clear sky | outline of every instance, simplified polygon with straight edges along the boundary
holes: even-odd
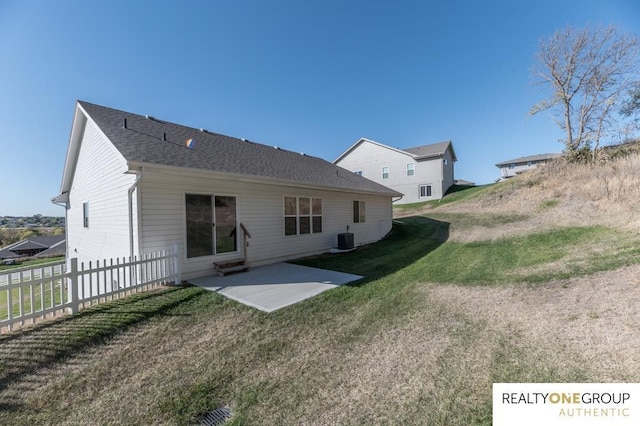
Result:
[[[540,39],[567,25],[614,24],[624,33],[640,33],[640,2],[633,0],[538,0],[529,2],[513,0],[393,0],[201,0],[162,1],[122,0],[0,0],[0,215],[64,215],[64,209],[49,202],[59,191],[75,103],[77,99],[301,152],[333,161],[362,136],[400,149],[451,139],[457,154],[456,177],[484,184],[499,178],[496,162],[527,155],[561,151],[562,133],[547,115],[528,117],[529,108],[544,96],[532,82],[531,70]]]

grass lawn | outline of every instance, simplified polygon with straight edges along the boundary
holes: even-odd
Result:
[[[28,260],[16,265],[8,265],[0,264],[0,272],[7,272],[8,270],[38,265],[42,264],[53,263],[64,260],[65,258],[64,256],[55,257],[49,258]]]
[[[32,312],[31,301],[33,298],[33,309],[36,311],[52,307],[54,302],[57,305],[63,303],[63,298],[67,296],[61,288],[62,283],[60,279],[52,282],[47,282],[23,288],[22,293],[22,307],[25,312]],[[24,262],[20,265],[3,265],[0,270],[0,274],[4,273],[8,273],[13,270],[31,266],[45,266],[51,263],[56,263],[64,259],[64,257],[55,257],[57,258],[37,259]],[[8,319],[8,290],[4,290],[0,286],[0,320]],[[18,303],[20,299],[21,293],[19,289],[12,289],[13,313],[18,315],[20,311],[20,307]]]
[[[304,259],[298,263],[363,275],[363,279],[268,315],[196,287],[169,288],[137,295],[90,309],[76,316],[0,337],[0,424],[193,424],[202,412],[229,405],[234,413],[231,424],[371,424],[490,425],[492,382],[553,382],[602,381],[602,371],[578,347],[531,335],[526,329],[494,321],[493,312],[486,316],[464,309],[456,295],[480,294],[480,298],[511,294],[540,285],[541,280],[581,276],[637,262],[637,240],[603,227],[573,227],[485,242],[463,243],[448,241],[450,222],[462,228],[475,222],[468,217],[439,215],[437,219],[419,216],[401,219],[386,240],[349,253]],[[620,381],[638,381],[635,371],[624,365],[615,373]],[[494,218],[485,222],[497,226],[508,219]],[[601,253],[613,246],[612,240],[621,241],[620,248]],[[522,311],[519,318],[533,314]]]

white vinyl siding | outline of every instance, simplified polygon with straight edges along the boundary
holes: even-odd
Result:
[[[177,243],[184,254],[185,243],[185,223],[184,200],[185,193],[228,193],[237,197],[237,207],[238,223],[244,224],[252,237],[247,248],[248,262],[253,266],[291,259],[324,252],[337,245],[337,234],[345,232],[346,226],[351,226],[356,245],[377,241],[390,231],[392,222],[392,208],[389,196],[358,195],[358,198],[366,202],[367,212],[367,223],[352,224],[352,205],[354,194],[346,192],[338,192],[315,189],[301,189],[290,186],[266,184],[258,182],[239,182],[203,173],[190,175],[187,171],[181,172],[152,168],[146,170],[141,184],[142,198],[141,202],[142,246],[144,252],[159,250]],[[321,224],[322,232],[312,233],[296,238],[285,236],[283,213],[284,197],[295,197],[310,198],[312,207],[312,222],[314,217],[313,200],[320,199],[322,203]],[[244,255],[244,249],[241,243],[239,253],[226,254],[204,259],[188,259],[183,255],[183,279],[213,274],[212,261],[235,258]],[[238,235],[240,243],[243,236]]]
[[[77,257],[80,262],[94,261],[98,259],[120,258],[130,256],[128,190],[135,180],[135,175],[123,174],[128,170],[124,159],[98,129],[91,120],[87,120],[82,137],[78,160],[69,195],[69,208],[67,212],[67,248],[69,257]],[[85,213],[89,215],[85,223]]]
[[[419,197],[418,185],[425,183],[432,183],[432,199],[440,199],[454,182],[454,163],[452,153],[450,149],[445,150],[444,157],[435,157],[417,160],[408,153],[365,140],[335,163],[339,166],[351,170],[362,170],[363,176],[403,194],[402,198],[396,202],[402,204],[425,201]],[[387,166],[390,172],[388,178],[383,178],[381,171]],[[408,176],[408,164],[413,164],[413,174]]]

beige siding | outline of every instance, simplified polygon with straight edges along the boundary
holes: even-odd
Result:
[[[169,172],[165,169],[146,169],[140,185],[141,195],[141,207],[142,245],[143,251],[155,251],[178,244],[182,254],[184,279],[211,274],[213,261],[243,257],[241,241],[237,253],[189,259],[184,255],[186,242],[185,193],[194,193],[236,196],[238,223],[243,223],[251,234],[248,250],[249,263],[253,266],[324,252],[337,245],[337,233],[345,232],[348,225],[357,245],[377,241],[391,229],[392,214],[391,201],[389,196],[354,195],[346,193],[313,189],[303,189],[291,186],[232,181],[206,174],[196,175],[179,172]],[[323,232],[318,234],[285,236],[283,206],[285,196],[321,198],[323,202]],[[366,202],[366,222],[362,224],[353,224],[353,200],[362,200]]]
[[[453,184],[453,163],[450,149],[446,153],[447,165],[443,165],[443,158],[434,158],[417,161],[410,155],[368,141],[364,141],[352,151],[335,164],[353,172],[362,171],[362,176],[402,193],[403,197],[396,204],[404,204],[442,198],[447,189]],[[432,197],[420,198],[420,185],[432,185]],[[407,166],[410,162],[414,164],[414,172],[412,176],[407,175]],[[383,179],[383,167],[389,167],[389,178]]]
[[[135,176],[123,174],[127,169],[126,162],[113,146],[100,132],[92,121],[88,120],[82,136],[78,160],[69,196],[69,208],[67,214],[67,244],[69,257],[77,257],[80,262],[129,256],[130,252],[129,241],[128,189],[134,182]],[[85,228],[83,222],[83,203],[89,203],[89,227]]]

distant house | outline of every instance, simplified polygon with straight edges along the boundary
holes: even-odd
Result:
[[[546,154],[541,154],[522,157],[498,163],[495,165],[501,170],[501,179],[506,179],[545,164],[554,159],[559,157],[563,154],[553,153],[548,153]]]
[[[35,256],[42,257],[47,257],[65,255],[66,251],[65,236],[33,236],[2,248],[0,251],[0,260]]]
[[[212,274],[214,262],[229,264],[240,258],[254,266],[325,252],[337,245],[338,235],[349,227],[355,246],[381,240],[392,228],[392,200],[402,194],[319,158],[300,153],[172,123],[149,116],[139,115],[85,102],[77,102],[60,191],[52,201],[65,206],[68,255],[83,261],[136,255],[179,246],[183,278],[187,279]]]
[[[361,138],[333,162],[335,164],[392,189],[403,194],[402,198],[394,202],[398,204],[412,203],[442,198],[446,192],[454,183],[454,163],[457,158],[451,141],[403,149],[394,148],[366,138]]]

